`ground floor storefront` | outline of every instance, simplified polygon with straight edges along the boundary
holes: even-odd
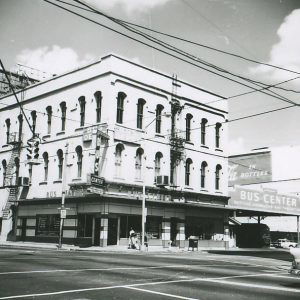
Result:
[[[119,198],[92,197],[90,198],[71,198],[66,201],[67,214],[63,224],[63,243],[86,246],[128,245],[129,239],[129,232],[133,229],[139,237],[142,230],[142,209],[140,200],[131,200]],[[159,246],[168,247],[175,246],[183,248],[188,246],[190,237],[198,240],[198,246],[208,248],[226,248],[228,225],[228,210],[221,208],[209,207],[185,203],[180,203],[157,201],[146,201],[147,212],[145,232],[149,246]],[[16,236],[17,241],[50,242],[58,243],[60,227],[59,199],[46,199],[38,201],[20,201],[17,208]]]

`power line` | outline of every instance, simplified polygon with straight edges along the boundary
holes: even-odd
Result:
[[[156,30],[137,24],[120,19],[116,18],[113,18],[113,19],[124,23],[127,24],[141,28],[155,33],[173,38],[179,40],[192,44],[205,48],[218,52],[238,58],[244,60],[254,63],[266,66],[273,68],[280,69],[280,70],[300,75],[300,72],[295,71],[285,68],[255,60],[246,57],[230,52],[226,51],[213,47],[203,44],[199,43],[183,38]],[[96,13],[95,11],[91,9],[87,9],[80,6],[75,5],[61,0],[57,0],[55,1],[59,2],[75,7],[79,8],[86,11]],[[294,91],[295,92],[299,93],[299,91]],[[293,91],[293,90],[287,90],[289,91]],[[98,13],[102,14],[101,12]]]
[[[0,58],[0,62],[1,68],[2,68],[9,85],[17,102],[17,103],[20,108],[21,112],[25,119],[34,137],[35,133],[27,117],[19,100],[15,92],[13,85],[11,84],[9,76],[8,76],[3,64]]]
[[[215,66],[200,59],[190,54],[167,43],[161,41],[137,30],[133,29],[129,26],[125,25],[121,22],[116,20],[116,19],[105,14],[78,0],[74,0],[74,1],[83,5],[95,11],[94,12],[107,18],[121,26],[139,35],[141,35],[145,38],[168,49],[195,61],[215,69],[221,72],[224,72],[231,75],[252,83],[253,85],[255,81],[232,73],[219,67]],[[168,52],[167,54],[204,70],[226,79],[247,87],[256,90],[285,102],[296,104],[296,103],[272,91],[271,92],[279,96],[279,97],[267,93],[262,90],[258,90],[253,87],[238,81],[215,72],[206,68],[201,67],[191,62],[181,58],[173,55]],[[142,42],[126,35],[124,35],[147,46],[155,49],[164,53],[166,52],[151,45]],[[99,23],[93,20],[87,18],[81,15],[80,16],[93,22]],[[65,7],[58,6],[68,11]],[[266,84],[258,82],[261,84],[266,85]],[[116,31],[110,28],[108,28],[111,30]],[[48,3],[49,1],[44,0]],[[79,15],[77,13],[74,14]],[[71,11],[70,12],[75,13]]]

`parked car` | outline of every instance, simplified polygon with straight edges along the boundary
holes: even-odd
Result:
[[[271,245],[275,247],[276,248],[287,248],[296,247],[297,245],[297,243],[295,242],[293,242],[287,239],[277,239],[279,240],[275,240],[277,241],[271,244]]]

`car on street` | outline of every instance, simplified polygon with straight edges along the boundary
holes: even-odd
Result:
[[[297,245],[297,243],[295,242],[293,242],[287,239],[279,239],[277,240],[273,243],[271,245],[276,248],[287,248],[296,247]]]

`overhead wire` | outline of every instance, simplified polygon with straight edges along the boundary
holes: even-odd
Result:
[[[198,62],[214,69],[220,72],[223,72],[251,83],[260,86],[259,84],[267,85],[263,83],[257,81],[251,80],[242,76],[238,75],[219,67],[207,62],[176,47],[167,43],[157,39],[138,30],[132,29],[132,27],[126,25],[121,21],[119,21],[112,17],[99,11],[88,5],[79,0],[73,0],[73,1],[91,9],[96,13],[100,15],[105,17],[130,31],[142,36],[147,39],[168,49],[186,57],[194,61]],[[222,77],[250,88],[256,90],[256,89],[250,86],[237,81],[205,68],[198,66],[202,69],[209,72]],[[258,91],[286,102],[296,104],[292,101],[283,96],[271,91],[270,92],[280,97],[278,97],[268,94],[270,93],[263,92],[263,90],[257,90]],[[61,0],[56,0],[59,1]]]
[[[152,48],[158,51],[185,62],[192,65],[209,72],[227,79],[237,83],[248,87],[255,90],[255,88],[247,85],[231,78],[229,78],[221,74],[217,73],[213,71],[200,66],[190,61],[177,56],[154,46],[146,43],[133,37],[98,22],[82,15],[75,12],[57,4],[49,1],[47,0],[43,0],[46,2],[53,5],[58,7],[71,13],[89,21],[119,34],[128,38],[144,45]],[[263,92],[264,94],[269,95],[283,101],[296,104],[296,103],[282,96],[279,96],[281,97],[271,95],[265,92]]]

